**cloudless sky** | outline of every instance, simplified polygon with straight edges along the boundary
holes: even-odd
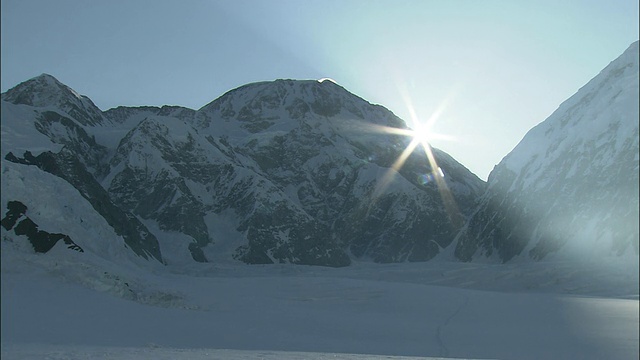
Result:
[[[528,130],[545,119],[562,103],[638,39],[638,0],[466,0],[72,0],[1,0],[1,91],[46,72],[90,99],[103,110],[122,105],[178,105],[198,109],[231,89],[251,82],[279,79],[316,79],[329,77],[359,97],[383,105],[409,123],[411,106],[418,118],[425,120],[441,109],[432,131],[456,138],[452,141],[434,140],[432,145],[447,152],[485,181],[490,171],[522,138]]]

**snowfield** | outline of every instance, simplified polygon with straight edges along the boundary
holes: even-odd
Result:
[[[384,356],[353,354],[312,353],[304,352],[262,351],[217,349],[176,349],[152,347],[140,348],[86,347],[40,346],[30,346],[22,348],[12,348],[11,356],[21,359],[79,360],[88,359],[114,359],[137,360],[143,359],[156,360],[171,360],[178,359],[201,360],[221,359],[228,360],[324,360],[332,359],[363,360],[391,359],[396,360],[443,359],[441,358],[407,357],[401,356]],[[10,353],[2,351],[2,357]]]
[[[426,263],[394,264],[357,263],[347,269],[289,265],[197,264],[190,267],[151,266],[143,270],[136,266],[124,267],[65,249],[60,243],[48,254],[35,254],[25,250],[20,237],[8,240],[3,229],[2,254],[2,359],[379,359],[412,357],[499,359],[638,359],[638,282],[637,259],[598,264],[557,262],[508,264],[472,264],[442,261]]]

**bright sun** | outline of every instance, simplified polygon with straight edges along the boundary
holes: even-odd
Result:
[[[428,146],[431,136],[431,132],[428,126],[424,124],[418,124],[416,125],[415,125],[411,132],[411,136],[413,140],[424,146]]]
[[[377,125],[371,126],[371,131],[408,136],[411,140],[410,142],[385,174],[374,190],[374,198],[380,196],[403,166],[405,162],[417,147],[421,146],[426,156],[428,164],[431,170],[428,174],[419,174],[420,182],[425,183],[434,181],[443,201],[444,206],[454,227],[459,228],[463,223],[463,219],[458,211],[457,206],[444,178],[445,174],[438,165],[430,144],[433,139],[452,140],[452,138],[448,136],[435,133],[431,129],[446,107],[448,101],[444,101],[436,110],[426,122],[420,121],[414,109],[408,96],[404,94],[405,101],[411,116],[411,128],[407,128],[403,129]]]

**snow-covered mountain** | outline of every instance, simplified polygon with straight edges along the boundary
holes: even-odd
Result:
[[[505,262],[517,256],[539,260],[551,254],[591,259],[593,255],[600,256],[629,254],[638,258],[638,123],[639,119],[638,92],[638,42],[634,42],[619,58],[612,62],[544,121],[529,131],[519,144],[491,171],[486,192],[482,197],[479,207],[458,239],[455,253],[458,258],[468,261],[478,257],[496,257]]]
[[[348,265],[352,258],[370,258],[377,262],[420,261],[430,260],[451,243],[461,224],[451,222],[435,182],[426,181],[431,173],[442,173],[463,219],[470,214],[485,184],[444,152],[433,150],[440,169],[432,169],[423,152],[416,150],[398,171],[390,168],[411,140],[405,137],[378,132],[379,127],[406,128],[403,121],[381,106],[373,105],[332,82],[282,80],[251,84],[232,90],[197,111],[176,106],[152,107],[120,107],[101,112],[88,98],[80,95],[45,73],[2,94],[2,166],[17,175],[3,180],[3,207],[16,200],[27,207],[26,217],[52,206],[39,200],[39,192],[51,189],[32,189],[29,197],[14,195],[23,171],[29,171],[29,177],[45,172],[65,180],[94,210],[135,254],[171,263],[199,262],[234,258],[247,263],[281,262],[335,266]],[[52,230],[64,234],[78,218],[66,218]],[[81,248],[83,242],[68,234]]]

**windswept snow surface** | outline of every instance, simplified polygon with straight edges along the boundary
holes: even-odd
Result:
[[[634,359],[638,357],[638,282],[637,264],[623,267],[620,263],[592,266],[562,263],[482,264],[439,262],[388,265],[361,263],[343,269],[291,265],[194,264],[190,267],[157,267],[136,271],[75,254],[63,247],[46,254],[31,254],[18,244],[20,237],[8,240],[2,242],[2,273],[1,334],[3,359],[203,359],[378,359],[399,356],[492,359]]]
[[[185,349],[165,348],[152,346],[137,348],[95,347],[69,347],[50,345],[24,346],[12,347],[11,351],[2,352],[3,359],[6,354],[11,354],[12,358],[18,358],[24,360],[39,360],[43,359],[54,360],[116,359],[127,360],[174,360],[178,359],[199,360],[330,360],[420,360],[431,359],[436,360],[445,358],[390,356],[379,356],[375,355],[298,352],[217,349]]]

